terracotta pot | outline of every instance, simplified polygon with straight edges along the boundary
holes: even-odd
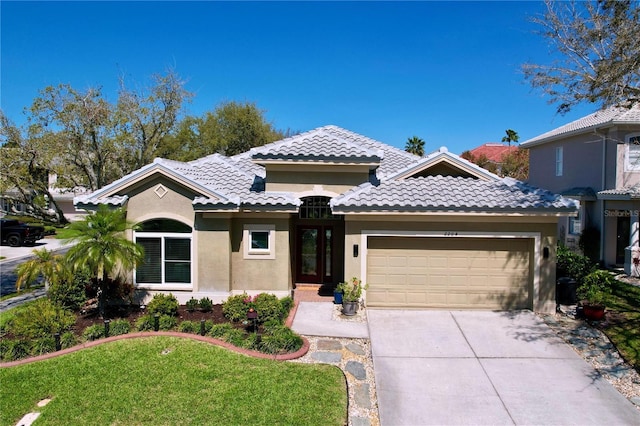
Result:
[[[604,305],[593,305],[585,304],[583,307],[583,311],[585,318],[594,321],[599,321],[604,319],[605,309]]]
[[[343,308],[342,309],[342,313],[346,316],[352,316],[356,314],[358,305],[358,301],[354,302],[343,301],[342,304]]]

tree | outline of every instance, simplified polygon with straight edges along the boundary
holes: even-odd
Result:
[[[525,77],[533,87],[541,90],[550,97],[550,103],[558,103],[557,112],[566,113],[574,106],[583,102],[600,104],[602,108],[613,106],[631,107],[640,101],[640,12],[637,0],[599,0],[560,2],[546,0],[546,13],[541,17],[535,17],[532,21],[542,27],[540,34],[549,41],[551,48],[557,52],[556,59],[549,64],[537,64],[527,63],[523,65]]]
[[[58,279],[62,279],[65,272],[63,264],[63,257],[45,248],[40,250],[32,250],[35,256],[27,261],[20,264],[16,269],[17,280],[16,281],[16,288],[19,292],[23,285],[27,288],[42,276],[46,289]]]
[[[421,157],[424,156],[424,152],[425,142],[420,137],[414,136],[410,138],[409,137],[405,145],[405,151]]]
[[[502,138],[502,142],[507,142],[510,148],[512,142],[516,142],[516,144],[519,140],[519,137],[516,131],[515,131],[511,129],[507,129],[506,131],[505,129],[506,134],[507,135]]]
[[[71,266],[72,271],[79,271],[87,268],[97,282],[98,306],[101,317],[104,317],[105,299],[109,276],[123,275],[129,272],[143,261],[144,255],[143,249],[134,242],[126,238],[125,231],[132,229],[132,225],[126,221],[126,211],[120,208],[112,210],[104,205],[100,205],[97,211],[88,215],[80,221],[70,223],[60,234],[60,237],[76,244],[69,249],[65,257]]]
[[[179,115],[182,111],[184,103],[190,101],[193,95],[184,88],[184,83],[175,72],[170,71],[165,75],[153,75],[154,85],[145,91],[135,91],[127,88],[123,79],[121,79],[121,86],[116,111],[118,124],[117,135],[117,148],[129,155],[117,157],[121,162],[121,170],[132,171],[152,162],[160,149],[165,138],[178,124]]]
[[[261,146],[284,138],[290,133],[277,130],[264,116],[265,111],[258,108],[255,103],[230,101],[219,104],[214,111],[207,112],[203,117],[186,117],[178,126],[175,132],[167,138],[166,150],[160,154],[167,158],[182,161],[189,161],[211,154],[218,153],[229,156],[235,155],[246,151],[253,147]]]
[[[522,180],[528,179],[529,171],[529,151],[518,147],[517,149],[504,154],[502,158],[502,163],[500,172],[500,176],[505,177],[511,177],[515,179]]]

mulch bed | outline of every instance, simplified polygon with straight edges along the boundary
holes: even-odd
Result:
[[[104,324],[105,319],[113,320],[120,319],[125,319],[130,322],[132,331],[135,331],[135,325],[137,320],[142,316],[146,314],[145,310],[136,305],[128,305],[126,306],[110,306],[106,308],[104,318],[100,318],[99,312],[94,310],[85,314],[77,313],[77,319],[73,330],[74,334],[80,337],[86,328],[95,324]],[[241,322],[233,323],[224,316],[221,303],[212,306],[211,312],[204,312],[197,310],[189,312],[184,305],[179,305],[177,320],[178,324],[183,321],[191,321],[200,324],[201,320],[211,321],[215,324],[227,323],[231,323],[237,328],[249,331],[253,331],[250,327],[250,325],[246,325]],[[262,331],[260,325],[258,332]]]

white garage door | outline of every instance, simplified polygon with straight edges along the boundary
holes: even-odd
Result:
[[[404,237],[369,237],[367,256],[367,305],[371,307],[400,307],[466,309],[532,309],[532,275],[530,271],[532,262],[532,240],[519,238],[450,238]]]

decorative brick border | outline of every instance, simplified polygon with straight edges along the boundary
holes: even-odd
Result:
[[[6,368],[30,363],[48,359],[111,342],[126,339],[143,338],[161,336],[188,338],[219,346],[238,353],[257,358],[285,361],[299,358],[305,355],[309,351],[310,343],[305,337],[301,336],[303,343],[302,347],[296,352],[278,355],[272,355],[247,349],[240,348],[221,340],[210,337],[197,334],[186,333],[170,331],[159,331],[157,332],[137,332],[100,339],[80,344],[66,349],[37,356],[9,362],[0,363],[0,368]],[[290,328],[298,308],[298,302],[294,302],[294,305],[285,323]]]

